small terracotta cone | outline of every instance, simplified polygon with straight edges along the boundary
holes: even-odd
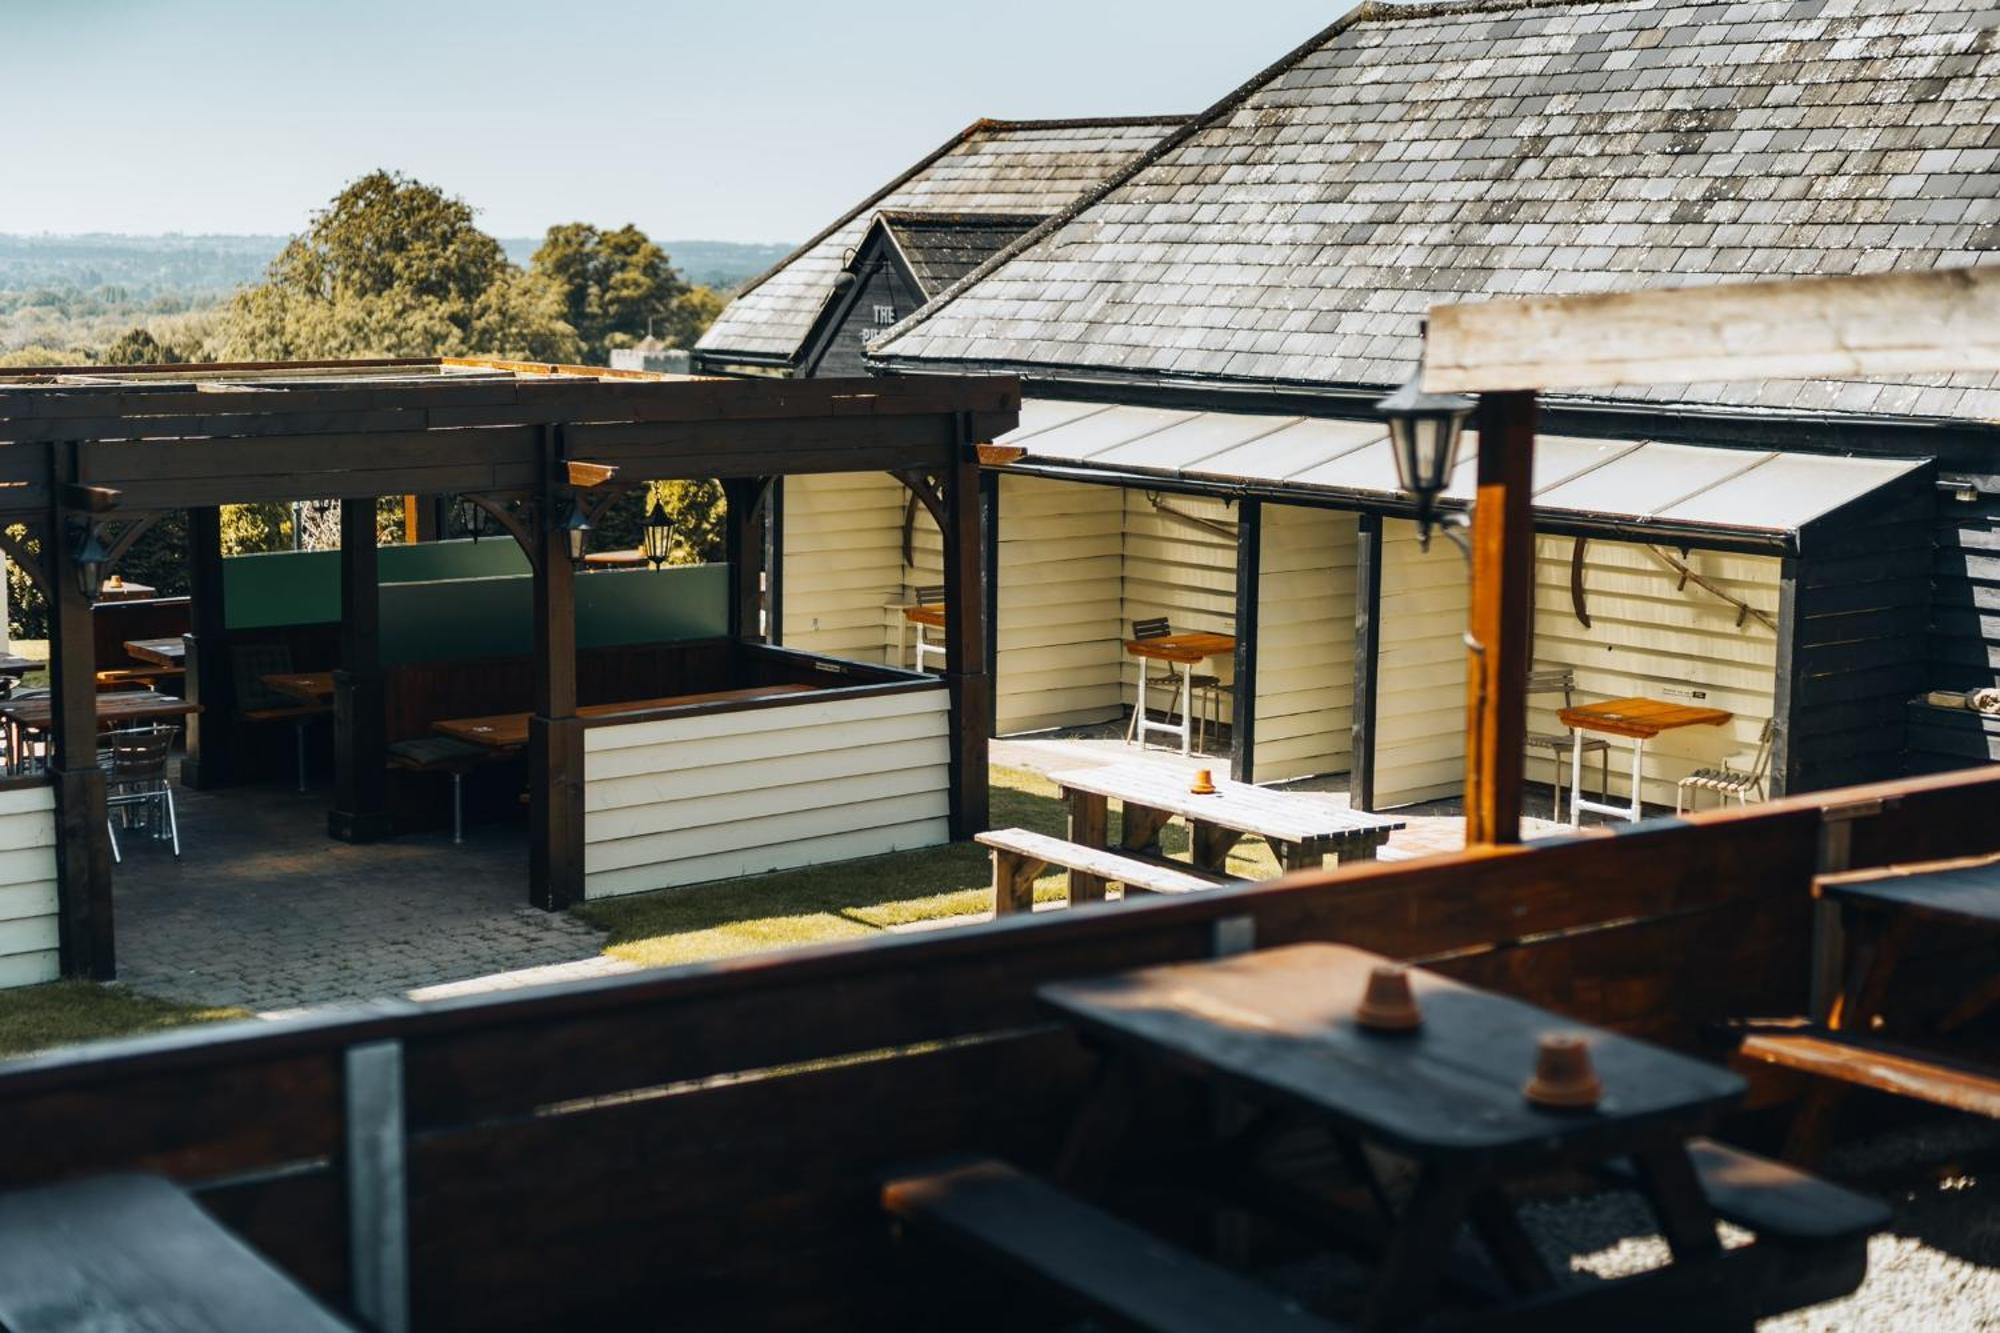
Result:
[[[1205,768],[1197,770],[1189,789],[1191,794],[1201,795],[1216,794],[1217,789],[1214,783],[1211,770]]]
[[[1422,1015],[1414,997],[1406,968],[1399,964],[1379,964],[1371,970],[1362,999],[1356,1009],[1356,1021],[1362,1027],[1381,1032],[1407,1032],[1422,1026]]]
[[[1602,1083],[1596,1074],[1587,1044],[1580,1036],[1553,1033],[1539,1039],[1535,1072],[1523,1090],[1527,1100],[1536,1105],[1553,1109],[1591,1109],[1598,1105],[1603,1091]]]

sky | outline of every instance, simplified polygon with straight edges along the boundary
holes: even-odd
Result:
[[[467,200],[489,234],[532,237],[554,222],[634,223],[656,238],[801,241],[973,120],[1194,112],[1207,106],[1351,7],[1348,0],[866,0],[846,4],[767,0],[440,3],[424,0],[0,0],[0,65],[9,130],[0,181],[0,233],[294,233],[348,181],[378,167],[397,169]]]

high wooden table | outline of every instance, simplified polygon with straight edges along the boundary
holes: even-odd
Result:
[[[935,630],[942,634],[946,627],[946,606],[940,602],[916,602],[886,608],[899,612],[903,624],[910,626],[914,638],[912,658],[913,669],[920,672],[925,671],[925,657],[933,655],[943,657],[946,650],[942,644],[933,644],[928,637],[928,630]],[[900,642],[897,653],[900,659]]]
[[[1140,853],[1156,846],[1159,832],[1171,818],[1184,819],[1190,827],[1193,865],[1204,871],[1227,873],[1227,853],[1246,834],[1265,838],[1286,871],[1318,867],[1330,853],[1342,861],[1372,860],[1393,831],[1406,827],[1402,820],[1335,807],[1324,798],[1217,779],[1215,794],[1194,795],[1186,773],[1154,764],[1137,762],[1063,771],[1049,777],[1062,791],[1069,808],[1068,841],[1090,847],[1108,846],[1108,801],[1119,800],[1123,814],[1120,850]],[[1102,900],[1104,881],[1072,869],[1070,879],[1072,902]]]
[[[1667,731],[1692,726],[1719,726],[1731,721],[1733,714],[1724,710],[1681,705],[1640,697],[1632,697],[1570,707],[1558,711],[1559,721],[1572,732],[1571,826],[1580,826],[1581,813],[1586,810],[1635,821],[1642,817],[1642,766],[1645,743]],[[1580,786],[1583,760],[1583,735],[1588,731],[1632,740],[1631,795],[1629,805],[1623,806],[1583,799]]]
[[[1409,971],[1424,1023],[1415,1031],[1387,1035],[1360,1027],[1352,1015],[1379,956],[1336,944],[1305,944],[1043,986],[1037,994],[1106,1056],[1098,1088],[1076,1119],[1057,1176],[1085,1192],[1109,1177],[1148,1080],[1168,1071],[1212,1085],[1243,1113],[1211,1149],[1212,1177],[1253,1200],[1285,1197],[1301,1183],[1269,1151],[1287,1133],[1315,1126],[1345,1148],[1335,1159],[1376,1206],[1357,1213],[1326,1205],[1326,1233],[1378,1253],[1361,1321],[1363,1328],[1402,1327],[1427,1313],[1445,1281],[1458,1281],[1454,1241],[1468,1224],[1506,1286],[1492,1293],[1504,1328],[1668,1327],[1653,1303],[1681,1299],[1681,1314],[1713,1313],[1709,1327],[1739,1328],[1787,1298],[1764,1285],[1774,1274],[1813,1268],[1812,1250],[1756,1244],[1724,1253],[1689,1143],[1744,1093],[1744,1081],[1723,1069],[1420,970]],[[1588,1169],[1602,1162],[1633,1169],[1675,1258],[1665,1270],[1563,1293],[1517,1220],[1505,1187],[1555,1171]],[[1545,1110],[1524,1097],[1540,1038],[1556,1033],[1584,1038],[1604,1091],[1594,1109]],[[1770,1163],[1793,1202],[1857,1205],[1862,1229],[1887,1212]],[[1393,1210],[1363,1146],[1383,1148],[1415,1166],[1416,1177],[1404,1203]],[[1829,1285],[1857,1279],[1866,1241],[1850,1231],[1824,1253],[1828,1269],[1848,1265]],[[1755,1160],[1709,1144],[1698,1151],[1728,1155],[1741,1176]]]
[[[186,665],[185,640],[180,636],[125,641],[123,646],[128,655],[135,659],[165,668],[182,669]]]
[[[165,721],[184,717],[202,711],[199,704],[148,690],[134,690],[97,694],[96,713],[100,729],[125,724]],[[23,732],[46,732],[52,725],[54,700],[50,695],[41,697],[0,701],[0,719],[4,719],[9,729],[9,755],[12,772],[22,771],[24,756]]]
[[[1191,753],[1193,735],[1191,705],[1193,667],[1216,656],[1233,656],[1236,644],[1235,636],[1209,632],[1187,632],[1141,639],[1129,639],[1124,642],[1125,652],[1139,661],[1134,734],[1140,747],[1144,748],[1148,731],[1157,731],[1178,737],[1182,755]],[[1181,676],[1180,701],[1180,722],[1178,726],[1151,722],[1148,712],[1148,664],[1151,660],[1169,663]]]
[[[583,706],[576,710],[579,717],[603,717],[706,704],[724,704],[813,691],[815,687],[803,684],[778,684],[688,695]],[[519,748],[527,745],[531,713],[514,713],[437,721],[432,724],[434,732],[494,750]]]
[[[648,558],[643,549],[624,550],[593,552],[586,555],[584,561],[586,567],[595,569],[608,568],[635,568],[644,566]]]
[[[0,653],[0,676],[17,679],[32,671],[41,669],[46,663],[14,654]]]
[[[332,671],[299,673],[271,673],[260,677],[263,684],[277,692],[306,703],[323,704],[331,701],[336,693]]]

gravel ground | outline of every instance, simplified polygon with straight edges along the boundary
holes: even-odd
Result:
[[[1823,1174],[1859,1185],[1888,1176],[1910,1182],[1887,1195],[1894,1213],[1890,1229],[1870,1241],[1868,1274],[1860,1289],[1847,1298],[1761,1322],[1766,1333],[1875,1333],[1879,1330],[1921,1330],[1925,1333],[1968,1333],[2000,1329],[2000,1179],[1926,1171],[1925,1164],[1947,1162],[1965,1152],[1981,1153],[1989,1162],[2000,1147],[2000,1127],[1965,1123],[1881,1136],[1845,1147],[1830,1159]],[[1669,1254],[1647,1211],[1634,1194],[1610,1193],[1577,1200],[1533,1203],[1522,1209],[1523,1219],[1553,1265],[1567,1265],[1579,1282],[1628,1274],[1665,1264]],[[1725,1244],[1743,1244],[1749,1237],[1725,1227]]]

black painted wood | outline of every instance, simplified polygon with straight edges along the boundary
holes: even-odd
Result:
[[[219,506],[199,506],[187,512],[190,589],[190,631],[186,636],[186,697],[204,708],[202,713],[190,716],[185,723],[185,756],[180,770],[183,783],[198,790],[225,786],[235,777],[234,686],[228,657]]]
[[[986,554],[981,518],[979,466],[972,452],[974,432],[968,420],[961,417],[955,461],[943,471],[945,619],[946,679],[951,695],[951,830],[953,839],[964,839],[987,829],[989,820],[988,721],[992,714],[992,678],[987,669],[985,608],[988,604]]]
[[[46,538],[51,595],[50,677],[54,698],[51,765],[56,807],[59,953],[64,976],[109,980],[115,976],[111,864],[106,823],[106,786],[97,756],[98,729],[94,629],[90,600],[80,583],[72,547],[71,514],[54,506],[47,516]],[[47,447],[49,470],[56,483],[49,494],[60,495],[67,484],[82,479],[80,445],[64,442]]]
[[[572,499],[561,481],[565,451],[562,427],[550,427],[544,438],[545,481],[538,498],[539,523],[532,534],[537,550],[532,554],[534,622],[532,653],[532,712],[529,729],[530,811],[530,902],[545,910],[560,910],[582,900],[584,892],[583,724],[577,716],[575,574],[561,520]]]
[[[1357,520],[1355,637],[1349,795],[1352,809],[1370,810],[1374,804],[1376,706],[1381,635],[1380,628],[1383,543],[1381,514],[1363,513]]]
[[[1882,1203],[1777,1162],[1707,1139],[1697,1139],[1688,1144],[1688,1155],[1703,1193],[1718,1216],[1758,1234],[1790,1241],[1821,1242],[1868,1236],[1886,1226],[1891,1216]],[[1636,1181],[1637,1175],[1624,1160],[1614,1159],[1604,1165],[1607,1174],[1621,1181]]]
[[[339,840],[358,843],[382,840],[393,834],[393,822],[388,806],[385,678],[380,658],[380,595],[375,500],[371,497],[341,501],[341,657],[334,675],[334,805],[328,816],[329,834]]]
[[[1235,574],[1236,596],[1235,645],[1231,699],[1231,776],[1239,782],[1254,782],[1255,757],[1255,723],[1260,615],[1262,501],[1247,498],[1237,504],[1237,539]]]

